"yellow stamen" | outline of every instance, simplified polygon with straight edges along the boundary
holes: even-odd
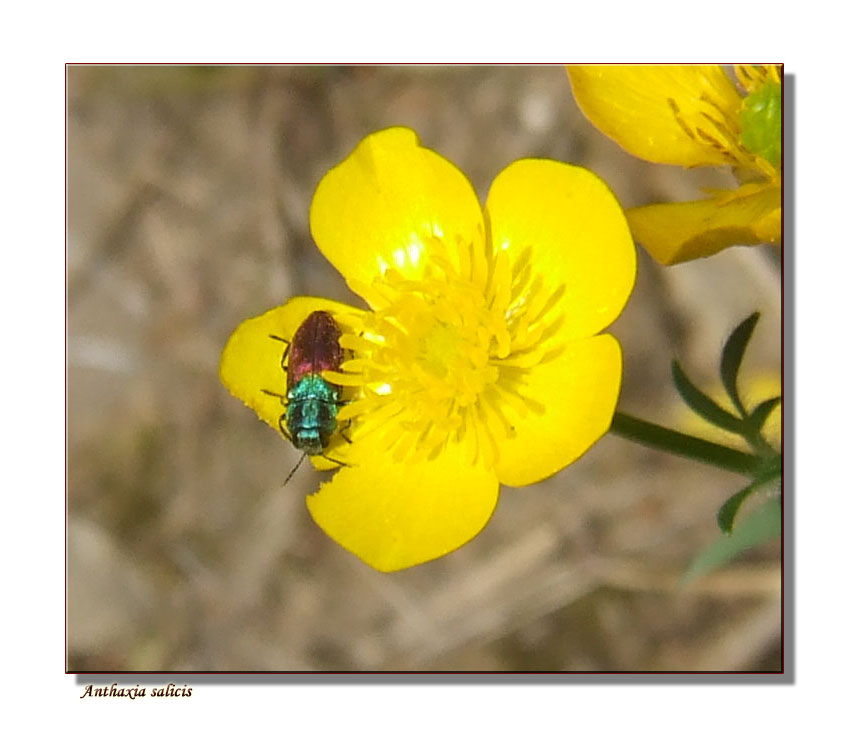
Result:
[[[558,306],[564,287],[546,290],[541,277],[533,273],[530,247],[516,255],[503,249],[491,254],[483,245],[454,244],[456,259],[451,258],[444,242],[432,236],[422,257],[422,273],[414,281],[390,267],[367,287],[369,294],[379,298],[384,306],[365,315],[359,335],[345,334],[340,345],[353,353],[338,372],[323,372],[328,381],[360,389],[357,398],[338,412],[339,422],[353,420],[357,437],[374,434],[394,460],[423,460],[440,452],[447,442],[465,442],[472,461],[479,458],[489,465],[496,463],[500,443],[515,435],[514,420],[543,409],[522,396],[524,372],[555,354],[549,339],[563,319]]]

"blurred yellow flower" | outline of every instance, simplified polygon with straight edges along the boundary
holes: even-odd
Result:
[[[629,209],[626,214],[635,239],[660,262],[667,265],[711,255],[732,245],[777,244],[781,243],[781,178],[782,96],[781,73],[779,66],[735,66],[738,85],[718,65],[614,65],[610,66],[569,66],[568,72],[576,102],[589,120],[631,154],[652,162],[685,166],[732,166],[741,186],[734,190],[713,190],[707,199],[688,202],[656,204]]]
[[[548,160],[520,160],[507,167],[494,180],[483,211],[467,178],[448,161],[423,146],[409,128],[391,128],[369,136],[319,183],[310,211],[311,231],[321,251],[372,309],[365,311],[326,300],[300,297],[240,325],[222,353],[221,381],[277,430],[281,402],[262,390],[282,387],[281,346],[270,334],[290,339],[302,320],[317,308],[331,312],[344,331],[340,343],[350,356],[338,372],[324,371],[325,380],[347,387],[352,396],[336,417],[353,442],[333,441],[326,454],[347,464],[306,501],[314,520],[332,538],[378,571],[393,571],[437,558],[465,544],[485,526],[496,505],[500,483],[523,487],[553,474],[582,455],[609,427],[619,393],[622,360],[619,345],[611,335],[597,335],[621,313],[635,280],[635,250],[623,212],[604,183],[587,170]],[[316,456],[318,468],[334,465]]]

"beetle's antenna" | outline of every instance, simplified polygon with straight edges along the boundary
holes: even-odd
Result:
[[[289,474],[283,484],[285,486],[300,466],[308,454],[305,452],[299,460],[295,466]]]

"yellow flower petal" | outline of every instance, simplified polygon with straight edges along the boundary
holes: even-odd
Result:
[[[449,240],[445,244],[452,252],[484,237],[481,209],[471,184],[459,169],[436,153],[419,145],[416,134],[407,128],[392,128],[367,136],[349,156],[322,179],[315,193],[310,212],[311,231],[320,250],[348,281],[351,287],[372,303],[375,296],[360,289],[392,267],[409,279],[421,275],[426,252],[445,236]]]
[[[314,310],[326,310],[334,314],[356,314],[361,312],[357,309],[331,300],[311,297],[296,297],[262,315],[242,322],[231,336],[222,354],[220,365],[220,378],[229,391],[257,413],[261,419],[278,431],[279,419],[285,410],[281,398],[265,393],[263,389],[282,395],[286,393],[286,373],[281,364],[286,344],[269,336],[274,335],[289,341],[305,318]]]
[[[528,373],[524,394],[543,411],[531,412],[515,425],[516,436],[503,442],[499,448],[497,474],[501,482],[513,486],[524,486],[550,476],[578,458],[608,430],[618,400],[622,371],[622,358],[619,344],[613,336],[606,334],[570,343],[558,357],[537,366]]]
[[[528,159],[515,162],[502,171],[494,181],[487,200],[486,211],[490,223],[494,251],[508,250],[515,264],[529,247],[535,273],[541,275],[546,286],[541,292],[550,293],[563,286],[564,290],[558,303],[564,318],[558,337],[587,337],[601,331],[619,315],[634,285],[636,269],[636,253],[624,215],[614,196],[602,180],[588,170],[554,161]]]
[[[668,265],[711,255],[729,246],[769,243],[778,244],[781,239],[781,189],[773,185],[752,190],[743,188],[734,193],[723,193],[712,198],[688,202],[658,204],[630,209],[626,214],[636,242],[641,243],[659,263]]]
[[[726,116],[736,116],[742,100],[731,80],[718,65],[608,65],[602,66],[569,66],[568,71],[574,95],[582,111],[594,125],[633,155],[653,162],[685,166],[730,165],[729,153],[706,139],[703,134],[713,136],[716,129],[715,122]]]
[[[452,443],[434,461],[412,464],[395,464],[378,455],[369,462],[342,469],[316,493],[307,498],[307,506],[315,521],[331,538],[375,569],[386,572],[402,569],[445,555],[471,540],[487,523],[496,505],[498,497],[498,482],[494,474],[480,466],[470,466],[462,448]]]
[[[781,206],[775,208],[762,218],[757,220],[752,223],[753,232],[757,242],[776,245],[780,245],[782,241],[782,211]]]

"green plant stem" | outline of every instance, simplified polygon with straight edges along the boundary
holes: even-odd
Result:
[[[610,432],[643,445],[693,459],[731,471],[754,477],[763,466],[764,460],[760,457],[676,431],[615,411],[611,426]]]

